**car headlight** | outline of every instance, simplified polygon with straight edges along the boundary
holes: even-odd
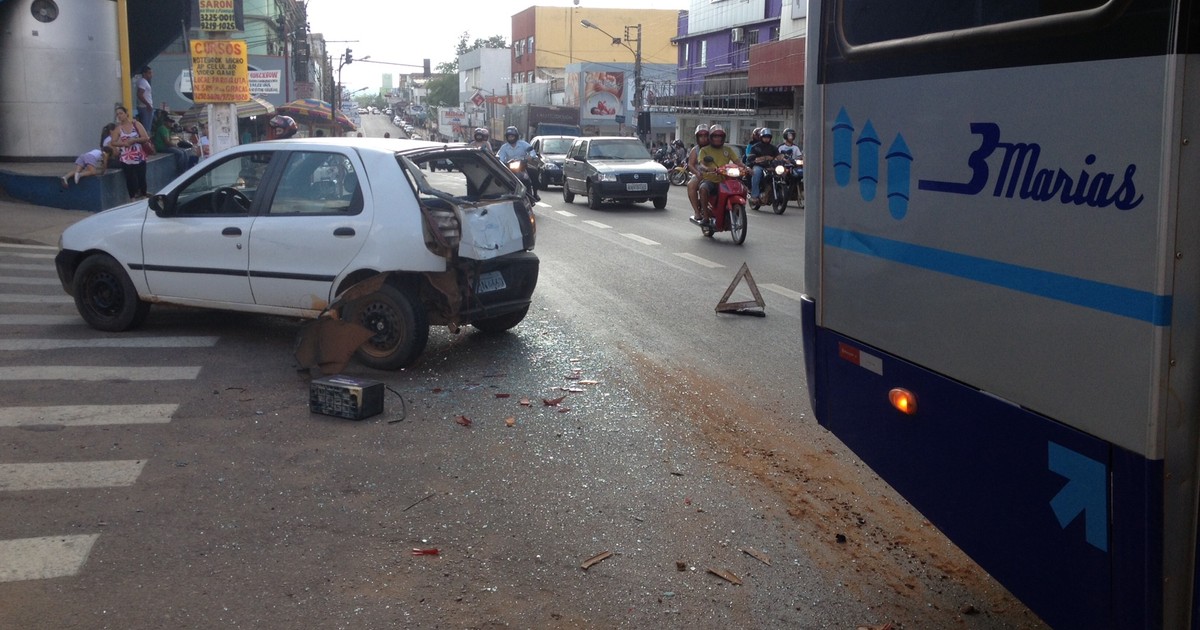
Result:
[[[655,180],[658,181],[667,181],[668,177],[666,173],[657,173],[655,176]]]
[[[598,173],[597,176],[598,181],[607,182],[614,182],[618,181],[617,175],[610,173]]]

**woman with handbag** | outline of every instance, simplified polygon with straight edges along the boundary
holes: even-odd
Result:
[[[132,201],[147,196],[146,165],[147,154],[144,143],[148,143],[151,139],[141,123],[131,117],[124,106],[117,106],[116,111],[117,126],[113,129],[111,145],[119,152],[119,159],[126,182],[128,195]]]

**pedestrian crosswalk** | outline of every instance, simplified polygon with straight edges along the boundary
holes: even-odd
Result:
[[[29,444],[29,430],[87,431],[89,427],[140,426],[139,431],[155,431],[154,426],[169,424],[179,405],[146,399],[146,384],[197,380],[201,367],[180,364],[180,349],[213,347],[219,338],[211,336],[156,336],[133,333],[110,335],[89,329],[75,311],[73,300],[63,292],[54,267],[55,248],[0,243],[0,447],[0,505],[4,506],[5,528],[0,534],[0,583],[70,577],[85,569],[89,557],[103,541],[100,525],[95,531],[80,531],[77,521],[55,523],[18,513],[28,497],[60,502],[59,509],[68,514],[73,506],[72,493],[98,489],[131,493],[152,460],[124,450],[121,459],[86,459],[71,451],[53,452],[55,441],[23,453],[21,446]],[[107,400],[120,400],[118,404],[97,404],[87,398],[85,383],[100,383]],[[25,531],[20,524],[31,521],[47,531]],[[136,366],[113,357],[138,356]]]

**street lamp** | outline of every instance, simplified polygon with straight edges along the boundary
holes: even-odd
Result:
[[[643,98],[642,73],[642,25],[626,26],[623,39],[612,35],[587,19],[583,19],[579,22],[583,27],[600,31],[612,39],[612,45],[621,45],[634,54],[635,60],[635,129],[639,130],[638,136],[641,138],[639,125],[641,117]],[[631,39],[630,32],[632,28],[637,30],[636,39]],[[636,50],[627,44],[631,41],[636,41]]]

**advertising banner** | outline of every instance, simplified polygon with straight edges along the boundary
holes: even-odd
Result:
[[[191,26],[203,31],[214,32],[244,31],[243,0],[192,0],[191,5],[192,12]]]
[[[197,103],[234,103],[250,100],[250,88],[247,61],[247,48],[244,40],[193,40],[190,46],[192,65],[193,100]]]
[[[625,114],[624,96],[625,92],[625,72],[586,72],[585,77],[585,82],[583,114],[587,117],[613,120],[615,116]]]

